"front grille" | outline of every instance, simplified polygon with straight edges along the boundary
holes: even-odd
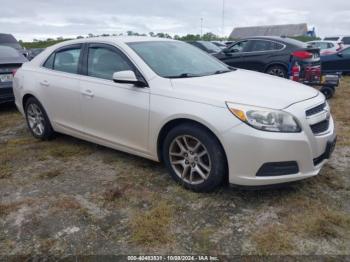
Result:
[[[313,133],[315,134],[319,134],[324,132],[328,130],[329,126],[329,119],[328,119],[326,120],[325,120],[316,124],[310,126]]]
[[[306,116],[308,117],[319,113],[323,111],[326,106],[326,102],[322,104],[310,109],[306,111]]]
[[[330,123],[330,116],[328,110],[327,102],[325,102],[321,104],[309,109],[305,112],[307,119],[310,123],[310,127],[313,133],[313,134],[317,135],[325,132],[328,130]],[[314,119],[316,118],[320,118],[321,116],[320,122],[316,123],[315,123]],[[322,113],[324,114],[322,116],[321,112]]]

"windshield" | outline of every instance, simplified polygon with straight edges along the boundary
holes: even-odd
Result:
[[[230,72],[229,67],[195,47],[186,43],[174,41],[151,41],[147,42],[133,42],[128,44],[151,68],[156,73],[161,77],[170,78],[195,77],[221,73]]]
[[[217,46],[214,44],[210,42],[205,41],[201,41],[198,43],[200,43],[209,51],[214,53],[218,53],[221,52],[221,49]]]

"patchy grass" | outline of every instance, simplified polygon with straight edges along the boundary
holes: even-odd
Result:
[[[263,255],[269,255],[285,253],[286,254],[290,253],[295,247],[293,244],[293,240],[292,235],[288,232],[288,228],[284,225],[272,225],[263,228],[259,230],[253,235],[252,239],[256,245],[257,253]]]
[[[0,217],[6,216],[13,212],[17,211],[19,209],[24,205],[29,205],[29,206],[33,204],[34,202],[34,200],[30,198],[19,201],[7,203],[0,203]]]
[[[19,124],[23,122],[23,116],[14,108],[10,108],[12,109],[7,109],[4,111],[0,110],[0,131],[5,129],[10,128]],[[0,109],[4,108],[1,105]]]
[[[0,161],[0,179],[4,179],[10,177],[12,173],[12,169],[9,163],[7,162],[9,161]]]
[[[270,225],[264,228],[259,228],[253,233],[251,238],[257,249],[258,253],[267,254],[290,254],[290,252],[298,253],[296,242],[300,239],[312,239],[316,240],[325,239],[342,239],[350,237],[350,214],[330,207],[329,203],[298,193],[289,197],[281,199],[275,203],[276,209],[279,209],[278,216],[278,222]]]
[[[336,121],[336,124],[338,136],[338,146],[350,146],[350,108],[349,104],[350,94],[350,77],[344,77],[341,82],[341,87],[337,89],[336,94],[329,102],[331,106],[331,110],[332,114]]]
[[[173,215],[171,208],[167,202],[162,201],[156,206],[149,211],[143,214],[136,214],[133,218],[130,223],[132,234],[132,241],[138,244],[146,246],[153,246],[168,243],[171,239],[169,231],[170,223]]]
[[[92,147],[81,141],[77,140],[75,140],[71,143],[64,141],[61,139],[57,139],[52,141],[47,142],[43,142],[43,150],[42,154],[50,156],[54,158],[58,158],[63,160],[67,160],[69,158],[79,156],[85,156],[90,154],[93,152]]]
[[[75,199],[71,197],[65,196],[61,198],[60,198],[54,202],[54,208],[59,209],[65,210],[70,209],[80,209],[82,208],[79,202]]]
[[[106,190],[103,195],[103,199],[106,201],[110,201],[108,202],[114,201],[120,198],[124,195],[125,191],[126,188],[121,188],[117,186],[113,186],[115,187],[111,187]]]
[[[53,170],[47,171],[46,171],[38,175],[38,178],[41,179],[51,179],[56,177],[62,174],[62,171],[58,169]]]
[[[208,227],[203,229],[202,229],[197,232],[194,233],[194,238],[196,249],[196,250],[204,253],[204,254],[209,251],[213,251],[215,243],[212,242],[210,238],[213,236],[216,230],[212,227]]]

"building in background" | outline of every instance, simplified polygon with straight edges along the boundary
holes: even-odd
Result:
[[[259,36],[285,36],[292,37],[305,36],[316,37],[315,28],[313,30],[309,31],[306,23],[299,24],[295,24],[277,25],[261,26],[245,27],[240,27],[234,28],[230,36],[231,39],[239,39],[248,37]]]

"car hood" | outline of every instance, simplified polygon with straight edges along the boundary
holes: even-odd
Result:
[[[238,69],[238,70],[228,73],[213,75],[202,77],[175,79],[171,80],[174,88],[174,92],[178,98],[186,99],[218,106],[225,106],[225,101],[275,109],[283,109],[297,102],[303,101],[317,96],[320,92],[315,89],[310,87],[293,81],[252,71]]]

